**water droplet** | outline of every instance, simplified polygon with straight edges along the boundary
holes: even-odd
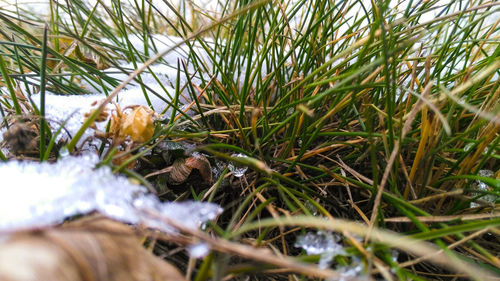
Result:
[[[391,259],[393,262],[397,262],[398,260],[399,255],[399,251],[395,249],[392,249],[390,253],[391,257]]]
[[[206,223],[202,223],[200,227],[200,228],[202,231],[206,231],[208,227],[208,224]]]
[[[62,158],[68,157],[70,154],[69,150],[68,150],[67,146],[63,146],[59,151],[59,157]]]
[[[304,205],[307,210],[311,212],[310,213],[314,216],[317,216],[318,214],[318,210],[316,206],[312,203],[310,201],[306,201]]]
[[[476,143],[467,143],[469,144],[465,145],[464,150],[466,152],[470,151],[475,144]]]
[[[231,161],[228,166],[229,169],[235,177],[241,177],[244,175],[248,168],[247,166],[242,166],[232,161]],[[237,153],[239,154],[232,154],[231,157],[236,158],[243,158],[247,157],[247,156],[241,153]]]

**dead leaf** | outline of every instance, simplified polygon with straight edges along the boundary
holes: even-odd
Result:
[[[154,131],[154,111],[145,106],[138,106],[133,109],[130,113],[126,113],[121,125],[121,136],[128,136],[136,143],[143,143],[150,139],[153,135]]]
[[[39,149],[39,145],[40,139],[38,129],[32,122],[27,122],[23,123],[19,122],[16,122],[11,125],[7,131],[3,133],[3,137],[6,144],[14,154],[18,155],[21,154],[34,154],[38,153]]]
[[[211,183],[212,181],[212,169],[210,163],[206,157],[200,154],[197,154],[199,155],[188,157],[185,161],[185,165],[191,168],[196,169],[199,171],[203,179],[206,183]]]
[[[152,254],[142,247],[133,230],[129,226],[101,217],[91,217],[82,219],[64,226],[38,231],[27,231],[12,234],[6,241],[0,244],[0,280],[5,281],[58,280],[87,281],[149,281],[156,280],[179,281],[186,280],[176,268]]]
[[[198,170],[202,178],[205,183],[210,184],[212,180],[212,173],[211,166],[208,160],[202,155],[197,155],[195,156],[191,156],[187,158],[180,158],[176,159],[169,170],[164,170],[170,172],[169,177],[171,183],[176,185],[184,183],[190,175],[193,169]]]
[[[128,153],[124,155],[117,158],[113,158],[112,161],[113,164],[117,166],[120,166],[134,156],[134,155]],[[134,168],[136,164],[137,161],[131,161],[130,163],[125,166],[125,168],[130,170]]]
[[[110,134],[116,143],[122,143],[128,136],[135,143],[142,143],[150,139],[154,132],[154,111],[145,106],[133,106],[131,112],[124,112],[127,108],[123,112],[117,104],[116,107],[116,111],[111,115]]]
[[[171,167],[170,173],[169,177],[171,181],[171,183],[176,184],[180,184],[186,181],[186,180],[189,176],[192,170],[192,168],[187,166],[185,163],[185,159],[183,158],[179,158],[174,161],[174,162]]]

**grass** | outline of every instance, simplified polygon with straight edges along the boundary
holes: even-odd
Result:
[[[235,178],[227,169],[209,185],[197,185],[188,181],[165,197],[171,200],[208,200],[220,204],[226,211],[202,232],[184,231],[196,241],[203,240],[212,246],[213,252],[200,261],[191,261],[180,252],[167,259],[190,274],[193,280],[221,279],[250,280],[304,280],[339,275],[338,268],[359,259],[366,275],[390,280],[465,279],[485,280],[488,275],[500,275],[498,203],[481,200],[485,194],[500,195],[499,75],[500,61],[499,3],[484,1],[401,1],[397,9],[386,1],[269,1],[221,1],[215,14],[187,1],[179,8],[173,4],[136,0],[128,2],[113,1],[90,4],[83,1],[50,2],[50,11],[46,18],[22,10],[22,4],[13,12],[1,11],[0,16],[2,88],[1,114],[7,116],[40,115],[40,156],[46,159],[55,139],[46,130],[44,102],[39,109],[18,91],[20,85],[37,86],[43,99],[45,89],[64,94],[84,94],[83,80],[107,95],[109,103],[131,80],[140,83],[147,102],[152,94],[163,98],[173,110],[163,123],[158,122],[156,133],[133,160],[146,157],[164,140],[187,141],[209,156],[213,166],[217,160],[234,161],[250,168],[243,178]],[[319,270],[313,264],[319,257],[310,258],[294,246],[297,235],[317,229],[331,230],[342,234],[347,256],[337,257],[330,268]],[[150,71],[151,64],[166,64],[164,57],[181,47],[188,51],[188,60],[178,62],[175,92],[156,92],[140,79],[142,71]],[[181,43],[158,54],[154,34],[166,34],[181,37]],[[96,110],[66,147],[74,154],[81,134],[100,113]],[[129,77],[123,81],[116,81],[106,73],[106,66],[114,66]],[[489,191],[471,192],[477,179],[492,187]],[[190,116],[181,109],[183,98],[192,101]],[[132,35],[142,39],[144,46],[138,50],[129,40]],[[166,185],[153,177],[148,184],[161,191]],[[169,240],[158,244],[156,252],[164,256]],[[496,173],[492,178],[481,176],[480,169]],[[128,175],[145,175],[145,170],[126,171]],[[253,253],[257,247],[273,250],[262,254]],[[115,171],[124,171],[128,162],[115,166]],[[134,70],[122,68],[123,61],[132,63]],[[393,248],[400,249],[396,260],[390,255]],[[230,157],[235,153],[244,153],[248,158]],[[427,20],[421,19],[434,11],[437,15]],[[92,54],[92,60],[86,60],[83,54]],[[471,209],[472,200],[480,205]],[[0,154],[0,159],[7,160],[8,155]]]

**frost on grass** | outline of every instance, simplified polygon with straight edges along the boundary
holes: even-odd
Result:
[[[55,163],[47,163],[10,161],[0,164],[0,176],[5,184],[0,187],[0,230],[11,231],[26,228],[42,227],[60,223],[68,217],[97,211],[108,217],[127,223],[140,224],[165,231],[173,230],[161,218],[175,221],[189,228],[198,228],[203,223],[214,219],[223,211],[217,204],[196,202],[174,203],[162,203],[153,194],[148,194],[145,187],[130,183],[126,177],[114,175],[108,167],[94,168],[99,159],[94,155],[78,156],[67,156]]]

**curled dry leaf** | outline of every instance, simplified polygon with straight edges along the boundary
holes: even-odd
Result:
[[[199,155],[188,157],[185,161],[185,165],[193,169],[197,169],[200,173],[203,179],[206,183],[211,183],[212,181],[212,171],[211,166],[207,158],[200,154],[197,154]]]
[[[187,166],[185,163],[185,159],[183,158],[179,158],[174,161],[174,162],[171,167],[169,178],[172,184],[180,184],[186,181],[186,180],[189,176],[192,170],[192,168]]]
[[[122,110],[119,105],[115,104],[116,110],[112,112],[110,119],[111,124],[110,125],[109,133],[97,131],[95,124],[90,125],[92,128],[96,129],[96,136],[107,138],[111,138],[115,144],[122,144],[128,136],[133,143],[143,143],[150,139],[153,135],[155,127],[154,125],[155,117],[155,112],[146,106],[130,106]],[[105,110],[96,117],[95,122],[103,122],[108,120],[109,114],[107,110]],[[88,118],[96,110],[92,110],[85,114],[85,118]],[[129,111],[125,111],[128,109],[132,109]]]
[[[137,143],[142,143],[150,139],[154,132],[154,111],[145,106],[138,106],[133,109],[130,113],[126,114],[125,118],[122,123],[121,128],[122,135],[126,136],[130,136],[131,140]]]
[[[84,281],[129,281],[136,280],[143,281],[156,280],[179,281],[186,280],[175,267],[156,257],[142,247],[134,232],[129,226],[101,217],[89,217],[69,224],[63,227],[36,231],[28,231],[16,233],[0,244],[0,279],[11,281],[51,280],[56,281],[63,280]]]
[[[94,121],[90,126],[92,128],[96,130],[97,130],[95,123],[96,122],[98,123],[107,121],[109,117],[109,114],[108,109],[104,109],[106,110],[101,111],[98,115]],[[84,114],[84,119],[86,120],[94,113],[96,109],[91,109],[90,111]],[[93,106],[97,105],[98,101],[96,101],[91,104]]]
[[[147,178],[152,176],[159,175],[164,173],[168,173],[168,177],[169,183],[176,185],[182,184],[187,180],[191,173],[193,169],[198,170],[202,178],[205,183],[210,184],[212,180],[212,171],[211,166],[207,158],[202,155],[197,155],[195,156],[191,156],[187,158],[180,158],[176,159],[172,165],[168,167],[158,171],[149,174],[145,176]]]
[[[110,133],[120,140],[125,140],[128,136],[134,143],[142,143],[150,139],[154,132],[154,111],[145,106],[134,106],[130,112],[124,112],[117,106],[116,113],[112,114],[111,120]]]
[[[86,42],[91,45],[91,49],[98,51],[99,55],[72,38],[64,37],[59,37],[57,46],[53,43],[49,41],[49,46],[54,49],[60,54],[70,58],[81,62],[94,67],[100,70],[106,69],[110,67],[109,63],[106,61],[109,59],[106,54],[107,53],[103,47],[98,44],[94,44],[90,42]],[[66,69],[67,65],[62,61],[60,61],[57,57],[50,53],[46,56],[49,58],[46,63],[50,68],[55,69],[61,68]],[[40,45],[35,42],[31,42],[38,46]]]

